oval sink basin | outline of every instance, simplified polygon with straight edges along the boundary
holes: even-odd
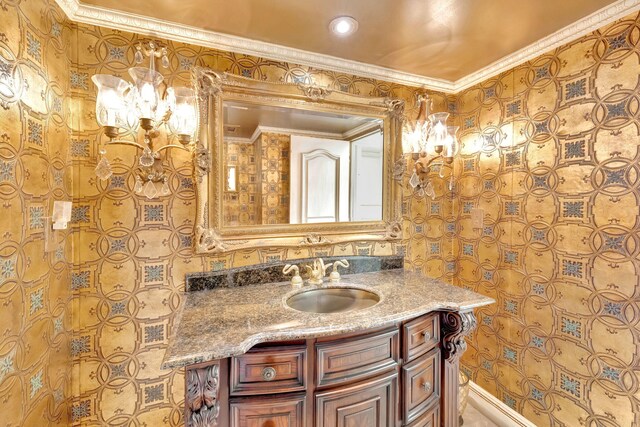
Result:
[[[380,301],[380,297],[375,293],[362,289],[346,288],[320,288],[307,291],[296,294],[287,299],[286,303],[289,307],[302,312],[319,313],[336,313],[364,309],[372,306],[376,304]]]

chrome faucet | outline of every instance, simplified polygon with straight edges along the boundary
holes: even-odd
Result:
[[[313,261],[313,267],[306,264],[305,268],[309,271],[310,277],[308,281],[309,284],[320,285],[323,283],[323,279],[325,275],[327,270],[334,263],[325,264],[321,258],[318,258]]]

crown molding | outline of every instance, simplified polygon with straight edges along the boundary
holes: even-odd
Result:
[[[498,75],[558,47],[571,42],[640,9],[640,0],[619,0],[547,36],[472,73],[454,82],[454,92],[458,92],[473,86]]]
[[[272,60],[314,67],[318,69],[348,74],[411,86],[423,87],[427,89],[449,93],[453,93],[453,82],[442,79],[431,78],[378,66],[284,46],[216,32],[135,14],[83,4],[76,0],[55,0],[72,21],[157,37],[225,51],[256,56]]]
[[[549,35],[470,74],[455,81],[427,77],[383,67],[259,41],[225,34],[135,14],[83,4],[78,0],[55,0],[71,21],[162,38],[225,51],[256,56],[272,60],[292,63],[340,73],[344,73],[414,87],[454,94],[495,76],[557,47],[570,42],[595,30],[640,9],[640,0],[619,0]]]

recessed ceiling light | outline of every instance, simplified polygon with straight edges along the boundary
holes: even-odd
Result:
[[[358,22],[354,18],[347,16],[341,16],[333,19],[330,23],[330,28],[333,33],[339,36],[346,36],[352,34],[356,32],[358,28]]]

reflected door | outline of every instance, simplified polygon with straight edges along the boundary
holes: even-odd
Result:
[[[377,132],[352,142],[351,165],[351,221],[379,221],[382,217],[383,144],[383,138],[381,133]]]
[[[313,223],[349,221],[349,168],[350,146],[349,142],[309,137],[297,137],[292,134],[291,143],[291,192],[290,219],[291,223]]]

